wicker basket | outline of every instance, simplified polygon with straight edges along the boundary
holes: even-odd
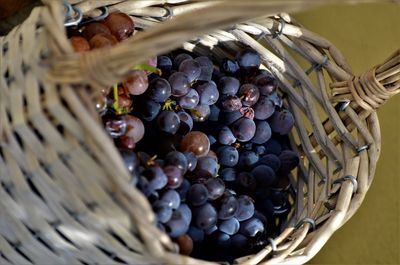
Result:
[[[0,40],[1,51],[0,105],[0,264],[7,264],[205,264],[209,263],[176,254],[176,247],[167,236],[154,227],[154,215],[145,197],[129,183],[130,177],[118,152],[98,121],[94,107],[97,91],[127,77],[131,66],[153,55],[163,53],[183,45],[183,48],[201,54],[211,54],[217,60],[222,57],[229,57],[246,44],[260,52],[264,64],[279,80],[286,107],[292,111],[296,120],[296,128],[290,137],[292,148],[301,155],[301,166],[291,177],[295,203],[294,210],[286,222],[286,227],[278,237],[266,240],[265,246],[259,253],[238,259],[242,264],[303,264],[317,253],[333,233],[351,217],[361,204],[373,178],[381,144],[379,124],[375,110],[400,89],[400,50],[396,51],[385,62],[356,77],[338,49],[325,39],[303,28],[284,12],[292,12],[306,8],[303,1],[294,1],[286,5],[284,1],[163,1],[69,0],[87,16],[98,16],[102,12],[98,8],[108,5],[110,12],[119,10],[135,16],[136,27],[149,29],[109,50],[95,50],[82,55],[75,54],[66,37],[62,1],[46,0],[44,6],[35,8],[28,19]],[[310,65],[305,71],[299,65]]]

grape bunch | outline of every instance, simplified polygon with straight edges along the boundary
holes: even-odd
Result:
[[[300,161],[298,155],[290,149],[288,135],[294,125],[294,118],[290,111],[284,108],[278,90],[278,82],[268,70],[260,69],[261,59],[257,51],[247,48],[236,54],[235,58],[222,59],[217,67],[208,56],[199,56],[179,50],[149,59],[142,64],[136,65],[126,80],[102,91],[102,97],[96,104],[106,131],[113,140],[132,176],[132,182],[147,198],[155,214],[157,227],[169,235],[179,247],[180,253],[204,259],[231,261],[239,256],[253,253],[266,242],[267,238],[277,236],[284,227],[293,203],[293,189],[290,183],[290,172],[297,167]],[[104,21],[94,22],[69,32],[71,44],[76,52],[85,52],[92,49],[111,47],[134,34],[134,23],[128,15],[121,13],[112,13]]]

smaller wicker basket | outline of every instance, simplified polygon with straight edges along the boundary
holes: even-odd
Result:
[[[296,120],[296,128],[290,136],[292,148],[301,156],[301,166],[291,175],[294,209],[285,222],[285,228],[277,238],[267,239],[262,251],[236,260],[242,264],[301,264],[313,257],[323,246],[334,232],[352,216],[361,204],[373,178],[381,146],[380,130],[376,110],[392,96],[400,91],[400,49],[383,62],[359,76],[355,76],[340,51],[326,39],[304,28],[284,12],[295,12],[322,3],[302,1],[200,1],[170,0],[134,1],[102,0],[96,1],[70,0],[86,17],[100,16],[102,6],[107,6],[110,12],[119,10],[133,16],[137,27],[144,30],[132,38],[108,50],[96,50],[80,55],[74,53],[65,34],[62,1],[46,0],[43,5],[34,9],[28,19],[0,40],[0,264],[207,264],[211,263],[177,254],[175,244],[154,226],[154,215],[146,199],[130,182],[130,177],[117,150],[104,131],[93,107],[99,90],[122,80],[129,74],[131,66],[150,57],[180,47],[198,54],[211,55],[216,62],[222,57],[231,57],[244,46],[250,46],[262,55],[263,66],[270,70],[279,80],[285,106],[291,110]]]

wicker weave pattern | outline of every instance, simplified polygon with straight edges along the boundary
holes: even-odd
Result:
[[[400,51],[396,52],[384,63],[375,67],[359,78],[354,76],[341,53],[325,39],[303,28],[286,14],[243,22],[263,14],[276,14],[282,11],[295,11],[303,8],[300,0],[296,5],[270,4],[263,1],[234,2],[227,5],[224,1],[187,3],[183,1],[72,1],[88,16],[99,15],[98,7],[109,5],[110,11],[119,10],[133,15],[137,26],[150,29],[108,51],[94,51],[79,57],[73,53],[64,33],[60,2],[48,0],[46,6],[35,9],[27,21],[15,29],[6,38],[0,38],[1,65],[0,90],[0,205],[0,264],[107,264],[121,262],[136,264],[208,264],[205,262],[174,254],[174,247],[169,238],[154,227],[154,216],[148,203],[141,193],[129,184],[130,178],[117,151],[94,115],[93,104],[94,91],[122,80],[128,73],[132,65],[156,53],[163,53],[182,44],[185,49],[201,54],[212,54],[216,60],[231,56],[245,44],[257,50],[261,55],[265,66],[280,80],[282,91],[286,96],[285,104],[295,115],[296,129],[291,136],[292,148],[302,155],[302,164],[291,180],[296,192],[292,194],[296,209],[287,221],[287,228],[259,253],[237,260],[245,264],[304,263],[316,254],[333,233],[356,212],[371,184],[380,150],[380,129],[375,110],[391,96],[398,92],[400,76]],[[207,19],[192,16],[196,11],[207,15]],[[305,61],[312,65],[304,71],[301,66]],[[174,18],[158,27],[159,22],[168,19]],[[191,41],[187,41],[204,33],[208,34]],[[288,50],[294,50],[299,56],[294,57]],[[230,26],[228,30],[215,29]],[[184,14],[176,19],[175,14]]]

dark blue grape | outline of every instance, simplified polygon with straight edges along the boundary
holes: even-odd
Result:
[[[290,150],[283,150],[279,156],[279,159],[281,163],[280,171],[282,171],[282,173],[287,174],[292,170],[298,166],[300,159],[299,161],[299,156],[294,152]]]
[[[180,120],[180,124],[179,128],[178,133],[182,135],[185,135],[191,131],[193,127],[193,120],[191,116],[191,115],[184,111],[180,111],[176,114],[178,115]]]
[[[189,189],[188,193],[187,194],[187,198],[186,198],[189,203],[194,206],[199,206],[205,204],[208,198],[209,194],[207,189],[205,185],[197,183],[198,184],[193,184]]]
[[[199,101],[199,96],[196,90],[192,89],[189,89],[188,93],[178,99],[178,103],[182,108],[187,109],[191,109],[195,108],[198,105]]]
[[[185,156],[187,160],[188,166],[188,171],[192,171],[196,168],[197,164],[197,157],[191,152],[183,152],[183,153]]]
[[[213,121],[218,121],[219,119],[220,109],[214,104],[210,106],[210,114],[208,118],[208,120]]]
[[[273,154],[279,156],[280,152],[281,154],[282,149],[280,144],[279,141],[278,141],[274,139],[271,139],[264,144],[264,145],[266,149],[266,153],[269,154]]]
[[[162,111],[158,117],[157,120],[158,128],[162,131],[171,134],[175,134],[178,130],[180,125],[180,121],[179,117],[175,112],[171,111]]]
[[[256,190],[257,186],[257,182],[254,176],[249,172],[242,172],[238,174],[237,179],[237,183],[242,187],[246,194],[247,193],[252,192]]]
[[[156,190],[164,188],[167,184],[168,179],[166,175],[162,169],[158,166],[154,166],[147,169],[142,173],[146,178],[148,181],[149,188],[152,190]]]
[[[217,141],[213,135],[210,134],[208,135],[207,136],[209,140],[210,144],[211,145],[215,144]]]
[[[265,228],[264,229],[264,224],[258,219],[253,217],[241,223],[240,228],[240,233],[246,236],[250,237],[254,237],[259,234],[263,233]]]
[[[239,153],[236,148],[235,148],[231,146],[222,146],[224,147],[220,147],[217,152],[219,163],[224,166],[231,167],[235,166],[238,162],[239,158]]]
[[[157,68],[159,68],[162,72],[163,75],[168,74],[172,69],[172,63],[171,59],[167,56],[158,56],[157,59]]]
[[[152,121],[158,114],[160,112],[161,106],[160,104],[152,100],[144,100],[141,106],[140,104],[139,106],[141,117],[141,118],[147,121]]]
[[[182,54],[178,54],[174,59],[174,65],[176,69],[178,69],[181,63],[186,60],[189,59],[193,59],[191,55],[184,53],[180,53]]]
[[[189,82],[192,82],[196,80],[200,76],[201,72],[201,68],[199,63],[192,59],[187,59],[183,61],[182,61],[180,65],[179,66],[179,71],[185,73],[187,76],[189,80]]]
[[[238,203],[237,199],[233,196],[227,196],[222,199],[220,207],[218,213],[218,218],[222,220],[226,220],[231,218],[234,217],[238,207]]]
[[[235,217],[237,220],[241,222],[246,220],[250,218],[254,215],[255,208],[253,199],[248,196],[244,195],[242,195],[238,197],[238,208],[236,212]]]
[[[261,156],[265,154],[266,153],[266,149],[265,146],[261,145],[258,145],[254,147],[254,152],[259,156]]]
[[[182,183],[183,181],[183,176],[182,172],[178,167],[170,165],[168,165],[163,168],[163,170],[164,172],[167,177],[168,181],[167,186],[168,187],[172,189],[178,188]]]
[[[236,172],[234,168],[225,168],[221,170],[219,174],[222,179],[227,182],[232,182],[236,180]]]
[[[239,89],[240,85],[240,81],[237,79],[233,77],[226,76],[221,78],[218,83],[218,87],[222,95],[236,95]]]
[[[185,174],[187,170],[188,164],[186,157],[184,154],[178,151],[172,151],[168,153],[165,158],[165,165],[172,165],[177,167],[181,170],[183,174]]]
[[[220,68],[221,72],[228,74],[233,75],[237,73],[239,69],[239,66],[237,62],[233,60],[227,59],[223,59],[220,65]]]
[[[257,164],[261,165],[262,164],[270,167],[276,172],[277,172],[281,165],[281,161],[280,161],[279,157],[273,154],[267,154],[260,158],[259,162]]]
[[[219,93],[216,85],[215,82],[211,81],[207,82],[206,82],[196,87],[196,91],[198,92],[200,99],[200,104],[208,105],[212,105],[216,103],[219,97]]]
[[[204,230],[208,229],[216,225],[217,221],[217,213],[215,209],[211,204],[207,203],[203,205],[198,207],[193,208],[192,213],[193,211],[193,224],[197,227]]]
[[[174,211],[172,215],[170,220],[166,223],[165,224],[165,229],[169,236],[173,237],[178,237],[185,234],[189,228],[189,225],[186,220],[181,211]]]
[[[195,243],[199,243],[203,241],[204,239],[204,232],[203,230],[198,228],[194,226],[190,226],[188,231],[187,233]]]
[[[213,69],[214,69],[213,62],[206,56],[202,56],[195,58],[195,61],[199,63],[201,69],[201,73],[199,77],[198,76],[198,80],[205,81],[210,81],[212,77]]]
[[[160,201],[167,203],[167,205],[173,209],[177,209],[180,205],[180,202],[181,200],[178,192],[174,190],[168,190],[161,196]]]
[[[206,235],[210,235],[214,232],[218,230],[218,227],[219,226],[215,225],[209,228],[204,230],[204,232]]]
[[[268,187],[272,184],[276,177],[276,175],[273,169],[268,166],[264,165],[260,165],[256,167],[251,172],[257,181],[258,185],[262,187]]]
[[[243,250],[247,245],[248,247],[248,238],[245,236],[241,234],[236,234],[231,237],[231,245],[234,249],[239,250]]]
[[[219,132],[218,140],[219,142],[220,143],[224,145],[230,145],[236,142],[236,138],[233,134],[229,127],[225,126],[223,126]]]
[[[169,83],[166,79],[162,78],[156,78],[151,81],[149,85],[149,89],[147,91],[149,98],[158,103],[162,103],[171,96],[171,87]]]
[[[135,152],[122,150],[120,152],[123,159],[126,167],[130,173],[136,176],[137,176],[139,169],[139,160]]]
[[[243,84],[240,88],[238,94],[238,95],[241,99],[244,106],[252,106],[257,103],[258,100],[260,96],[260,93],[257,87],[252,84]]]
[[[241,118],[235,122],[233,124],[231,128],[232,131],[237,140],[242,142],[246,142],[250,140],[254,137],[256,130],[256,126],[254,121],[250,119],[246,118],[242,117],[244,118]]]
[[[282,103],[282,98],[276,93],[278,92],[274,92],[269,95],[268,94],[268,99],[274,103],[274,105],[279,107],[280,108],[282,107],[283,101]]]
[[[187,204],[183,203],[176,209],[176,211],[181,213],[183,220],[184,218],[185,224],[189,225],[191,223],[192,219],[192,212],[190,208]]]
[[[255,152],[251,151],[245,151],[240,154],[238,165],[243,168],[249,168],[253,165],[258,162],[259,158],[259,157]]]
[[[208,119],[208,118],[210,114],[210,106],[200,104],[198,105],[192,109],[191,110],[191,115],[194,121],[197,122],[203,122]]]
[[[209,178],[205,183],[205,185],[208,191],[208,199],[210,200],[214,200],[218,198],[224,194],[225,188],[225,184],[223,180],[219,178]]]
[[[266,96],[270,95],[271,94],[276,91],[278,83],[274,76],[272,74],[265,70],[261,70],[261,73],[256,76],[253,80],[253,84],[254,84],[259,88],[260,92],[261,95]]]
[[[244,116],[242,114],[240,111],[235,111],[233,112],[224,112],[220,114],[221,118],[221,122],[226,125],[230,125]]]
[[[235,218],[231,218],[231,219],[221,221],[218,227],[219,230],[229,235],[233,235],[237,233],[239,231],[240,225],[239,221]]]
[[[155,215],[156,213],[157,221],[161,223],[165,223],[167,222],[171,219],[172,215],[173,212],[171,207],[168,204],[168,203],[161,201],[157,201],[153,204],[153,208]]]
[[[254,106],[254,111],[255,119],[261,120],[265,120],[272,116],[275,111],[275,106],[272,101],[271,101],[266,97],[262,96]]]
[[[272,134],[272,132],[268,122],[264,121],[257,121],[256,124],[256,131],[254,137],[250,141],[256,144],[262,144],[266,142],[271,138]]]
[[[178,193],[182,201],[184,201],[186,199],[187,193],[189,189],[191,186],[189,181],[185,178],[182,183],[179,187],[175,189]]]
[[[274,212],[274,206],[271,200],[263,198],[257,198],[256,203],[256,207],[261,213],[265,215],[265,217],[272,219]]]
[[[216,232],[212,233],[210,238],[211,242],[217,246],[219,248],[227,249],[229,248],[231,244],[231,240],[229,235],[220,231],[214,231]]]
[[[276,111],[272,117],[270,123],[271,128],[273,132],[279,133],[280,135],[284,135],[289,133],[293,127],[294,125],[294,118],[292,114],[287,110],[282,110],[280,111]]]
[[[223,110],[228,112],[237,111],[241,109],[242,107],[242,102],[240,98],[234,95],[228,95],[223,98],[221,103],[222,107]]]
[[[256,210],[254,213],[253,217],[254,217],[260,220],[264,225],[265,228],[268,223],[268,220],[265,215],[260,212]]]
[[[259,67],[261,63],[261,59],[259,55],[255,50],[248,48],[247,48],[237,53],[236,58],[236,60],[241,68],[245,69],[254,68],[259,68]]]
[[[170,84],[171,88],[171,92],[172,96],[179,97],[181,97],[187,94],[190,88],[190,82],[189,78],[185,73],[181,72],[176,72],[172,74],[171,74],[168,80]]]
[[[195,171],[195,175],[198,177],[202,178],[206,178],[215,177],[217,174],[219,166],[216,160],[213,158],[209,156],[206,156],[198,158],[197,165]]]

